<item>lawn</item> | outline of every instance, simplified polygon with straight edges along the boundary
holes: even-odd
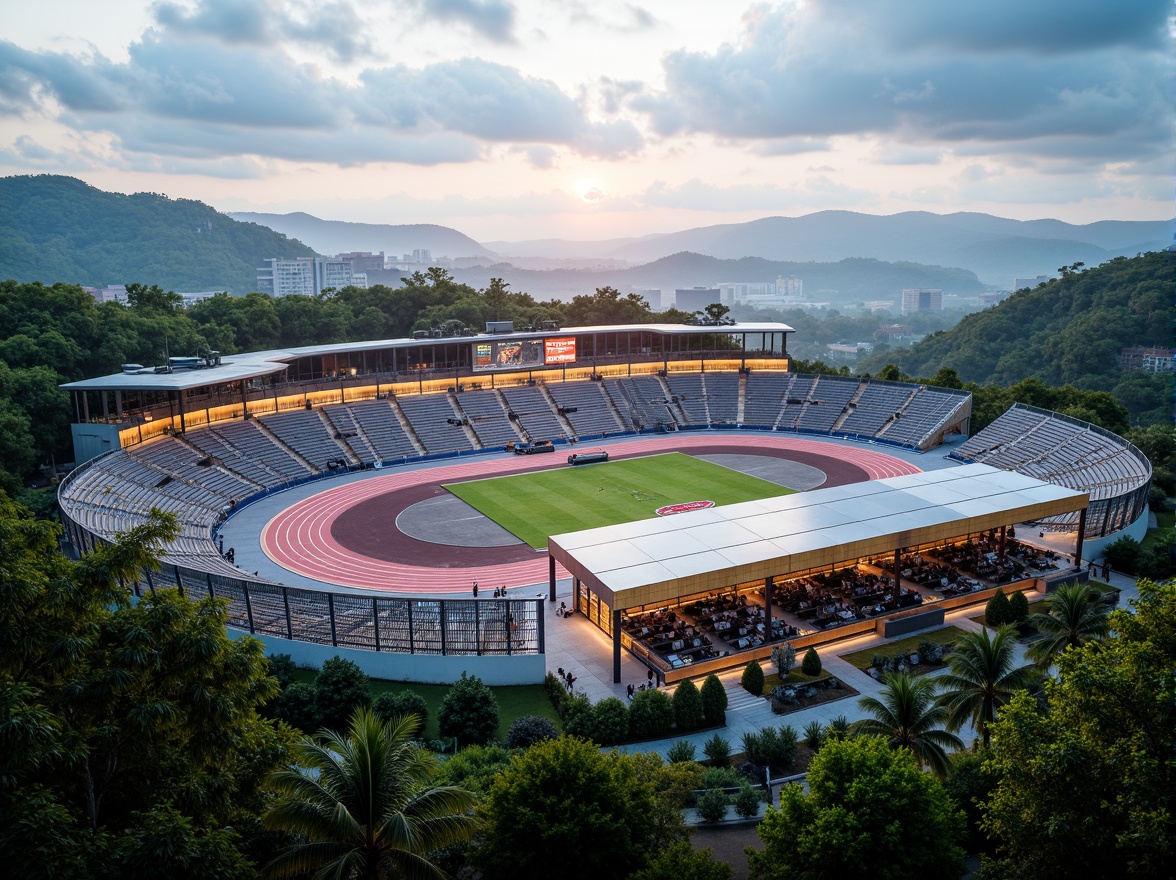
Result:
[[[669,453],[601,464],[557,468],[533,473],[445,485],[446,489],[536,549],[546,548],[549,535],[651,518],[659,507],[704,499],[720,505],[792,493],[791,489],[679,453]]]
[[[1142,549],[1149,550],[1158,545],[1165,546],[1171,541],[1173,529],[1176,524],[1176,512],[1170,511],[1156,511],[1157,527],[1148,531],[1141,543]]]
[[[512,722],[520,716],[535,714],[549,718],[559,728],[558,716],[542,684],[531,685],[490,687],[499,705],[500,719],[498,737],[504,740]],[[371,692],[373,701],[384,693],[392,693],[411,690],[423,697],[428,705],[428,717],[423,739],[434,740],[439,739],[438,724],[438,714],[449,685],[440,685],[405,683],[373,679],[371,683]],[[299,668],[295,673],[295,681],[313,683],[318,670]]]
[[[935,631],[907,637],[848,654],[840,655],[841,659],[845,660],[860,670],[865,671],[871,667],[873,657],[882,653],[892,658],[900,653],[909,653],[917,651],[918,643],[929,642],[951,646],[966,631],[954,626],[949,626]]]

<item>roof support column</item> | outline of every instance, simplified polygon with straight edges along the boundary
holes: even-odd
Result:
[[[764,592],[765,600],[765,641],[771,641],[772,637],[772,616],[774,596],[774,579],[772,575],[765,578],[765,588]]]
[[[186,433],[186,423],[185,419],[186,401],[186,393],[182,388],[179,392],[179,406],[180,428],[180,433],[182,434]]]
[[[549,555],[549,601],[554,602],[556,598],[556,561],[553,555]]]
[[[1088,508],[1083,508],[1080,512],[1076,542],[1075,555],[1074,561],[1076,570],[1081,570],[1081,565],[1084,537],[1086,526]]]
[[[621,681],[621,620],[622,614],[620,609],[612,609],[612,616],[613,663],[613,682],[619,684]]]
[[[897,602],[901,596],[901,586],[900,582],[901,560],[902,548],[896,548],[894,555],[893,568],[893,574],[895,582],[894,591],[894,599]]]
[[[1000,531],[998,550],[999,557],[1002,563],[1005,561],[1006,555],[1007,529],[1007,525],[1002,525]]]

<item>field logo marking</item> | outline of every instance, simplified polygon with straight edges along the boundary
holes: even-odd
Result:
[[[715,502],[708,500],[701,500],[669,505],[658,508],[655,512],[657,516],[666,516],[679,513],[699,510],[709,508],[715,506]]]

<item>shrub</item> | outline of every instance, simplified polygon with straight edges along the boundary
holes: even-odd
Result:
[[[848,731],[849,725],[848,719],[843,715],[839,715],[832,719],[826,727],[825,732],[825,739],[828,740],[844,738]]]
[[[752,786],[745,784],[740,789],[731,799],[737,815],[743,818],[750,818],[756,815],[759,809],[762,799],[760,792]]]
[[[692,730],[702,726],[704,719],[702,699],[698,689],[691,680],[687,679],[679,684],[674,693],[672,699],[675,723],[680,730]]]
[[[637,691],[629,709],[629,720],[630,736],[634,739],[648,739],[664,737],[671,729],[674,714],[672,702],[668,694],[659,689]]]
[[[701,789],[728,788],[734,788],[743,785],[746,781],[738,771],[728,767],[708,767],[702,770],[699,785]]]
[[[463,671],[461,678],[450,687],[444,698],[438,715],[439,733],[444,738],[457,738],[460,744],[485,744],[496,738],[499,722],[499,709],[493,693],[477,676],[470,676]]]
[[[1015,591],[1009,599],[1008,605],[1010,618],[1010,622],[1016,625],[1023,623],[1027,618],[1029,614],[1029,603],[1023,591]]]
[[[553,673],[549,672],[545,675],[544,687],[548,697],[556,711],[560,712],[563,705],[570,698],[567,690],[563,683]]]
[[[667,751],[666,757],[670,764],[676,764],[690,763],[695,760],[696,750],[695,744],[687,740],[677,740]]]
[[[284,689],[293,683],[297,667],[289,654],[272,654],[267,657],[269,665],[269,674],[277,678],[280,689]]]
[[[594,740],[602,745],[615,745],[625,741],[629,734],[629,710],[625,702],[615,697],[609,697],[596,704],[593,708],[592,728]]]
[[[814,720],[804,727],[804,742],[816,753],[825,742],[826,738],[825,730],[820,721]]]
[[[711,763],[717,766],[726,766],[731,754],[730,742],[716,733],[705,742],[703,748],[703,752]]]
[[[790,725],[784,725],[778,729],[776,742],[771,764],[778,767],[788,766],[794,761],[798,743],[798,736],[796,730]]]
[[[771,654],[772,663],[776,666],[778,673],[781,678],[786,678],[796,664],[795,648],[790,642],[774,647]]]
[[[593,707],[589,699],[583,695],[578,695],[567,698],[560,707],[560,717],[564,732],[569,735],[591,740],[594,735],[595,721]]]
[[[764,742],[764,734],[769,728],[765,728],[764,732],[751,730],[744,733],[741,739],[742,749],[750,762],[763,766],[768,763]]]
[[[1104,553],[1106,560],[1109,561],[1114,571],[1127,574],[1135,574],[1141,551],[1141,545],[1134,538],[1125,535],[1105,548]]]
[[[279,719],[309,735],[315,733],[321,726],[316,707],[316,693],[313,684],[296,682],[290,685],[279,694],[274,705],[274,716]]]
[[[543,740],[557,738],[559,733],[555,726],[548,718],[538,715],[526,715],[516,718],[509,728],[506,739],[506,745],[510,748],[525,748]]]
[[[1004,595],[1003,590],[999,590],[992,596],[986,605],[985,614],[985,621],[987,626],[997,628],[1011,621],[1011,614],[1008,597]]]
[[[315,680],[315,701],[319,724],[331,730],[346,731],[356,709],[369,706],[371,702],[370,679],[355,662],[336,656],[325,661]]]
[[[728,696],[722,683],[716,674],[710,673],[704,681],[701,690],[702,709],[705,723],[709,725],[722,725],[725,721],[725,714],[728,704]]]
[[[938,643],[927,640],[918,643],[917,650],[923,662],[931,664],[938,664],[942,662],[944,654],[944,646]]]
[[[379,696],[373,704],[372,708],[375,715],[383,722],[410,714],[414,714],[420,717],[422,734],[428,717],[428,705],[425,699],[414,691],[405,690],[395,693],[387,692]]]
[[[822,665],[818,653],[814,648],[810,648],[805,654],[801,666],[801,670],[805,675],[810,677],[818,675],[822,670]]]
[[[741,678],[741,686],[750,693],[756,696],[762,696],[764,687],[764,675],[761,666],[757,660],[753,660],[748,663],[743,672]]]
[[[711,788],[698,797],[697,808],[700,819],[707,823],[717,823],[725,818],[729,801],[728,796],[722,791],[716,788]]]

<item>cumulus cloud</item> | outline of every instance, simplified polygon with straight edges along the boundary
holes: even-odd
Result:
[[[1162,88],[1167,71],[1163,43],[1167,3],[1145,0],[1126,8],[1093,0],[1024,2],[980,0],[946,4],[932,0],[884,0],[866,4],[840,0],[812,0],[804,5],[779,8],[753,7],[746,16],[743,40],[708,52],[677,50],[663,59],[666,85],[660,93],[643,93],[629,99],[629,106],[645,114],[654,130],[663,137],[704,131],[725,138],[769,141],[851,135],[882,135],[907,143],[949,142],[1016,143],[1031,152],[1039,138],[1083,138],[1102,145],[1106,161],[1144,157],[1166,148],[1168,111]]]
[[[643,138],[630,121],[592,122],[578,103],[549,81],[522,76],[516,69],[475,59],[441,62],[415,69],[402,65],[366,68],[355,83],[324,76],[314,65],[296,63],[285,54],[189,33],[181,35],[153,30],[131,46],[127,63],[114,63],[99,55],[83,58],[55,52],[32,52],[0,40],[0,113],[48,115],[75,131],[111,133],[125,150],[206,159],[244,155],[331,163],[343,166],[373,162],[403,162],[426,165],[482,158],[489,143],[553,148],[560,145],[587,156],[614,157],[640,150]],[[533,162],[550,164],[555,154],[536,151]]]
[[[515,41],[516,7],[507,0],[408,0],[422,17],[446,24],[459,24],[496,43],[511,43]]]
[[[367,29],[350,3],[343,0],[321,3],[304,0],[201,0],[193,7],[169,0],[158,0],[151,8],[157,24],[174,35],[212,38],[231,45],[278,45],[285,40],[324,49],[333,58],[346,64],[373,54],[374,48]]]

